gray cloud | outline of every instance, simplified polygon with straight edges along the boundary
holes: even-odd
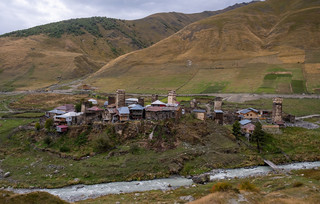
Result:
[[[219,10],[236,3],[249,2],[248,0],[165,0],[101,0],[12,0],[8,1],[0,1],[0,34],[10,32],[16,30],[24,29],[43,24],[74,18],[79,18],[97,16],[103,16],[121,19],[139,19],[154,13],[176,11],[174,12],[192,13],[201,12],[207,10]]]

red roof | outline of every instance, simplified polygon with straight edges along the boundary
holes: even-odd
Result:
[[[92,111],[102,111],[104,110],[97,107],[98,106],[94,106],[92,107],[87,109],[87,110]]]
[[[56,127],[62,128],[60,129],[68,128],[68,126],[64,125],[60,125]]]
[[[162,111],[163,107],[153,106],[149,106],[151,107],[147,107],[146,110],[146,111],[157,112]]]

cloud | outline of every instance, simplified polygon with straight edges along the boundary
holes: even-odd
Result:
[[[156,0],[12,0],[8,1],[0,1],[0,34],[17,30],[24,29],[43,24],[69,19],[74,18],[79,18],[97,16],[103,16],[121,19],[139,19],[154,13],[176,11],[176,12],[191,13],[201,12],[207,10],[218,10],[237,3],[243,2],[245,0],[192,0],[188,1],[184,0],[164,0],[160,1]]]

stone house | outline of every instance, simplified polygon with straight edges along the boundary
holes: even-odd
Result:
[[[237,112],[238,116],[242,119],[256,120],[260,117],[259,112],[258,110],[251,108],[247,108],[249,109],[244,109]]]
[[[130,112],[130,119],[135,120],[140,120],[144,118],[145,118],[145,108],[142,106],[138,104],[136,105],[132,106],[134,107],[129,108]]]
[[[129,121],[130,117],[130,112],[128,107],[119,107],[121,108],[117,108],[119,119],[120,122],[124,122]]]
[[[205,120],[206,118],[206,111],[204,110],[198,109],[196,109],[192,111],[197,119],[201,120]]]
[[[182,112],[181,107],[177,106],[168,107],[154,106],[149,106],[145,108],[146,119],[151,120],[159,120],[170,119],[172,118],[177,119],[181,118]]]

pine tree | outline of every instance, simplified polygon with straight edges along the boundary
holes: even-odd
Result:
[[[262,129],[262,126],[260,122],[256,122],[258,123],[255,123],[255,128],[252,135],[252,140],[256,142],[257,144],[257,149],[260,154],[265,138],[266,134],[265,133]]]
[[[237,121],[233,124],[232,131],[233,134],[238,140],[241,135],[241,129],[239,121]]]

